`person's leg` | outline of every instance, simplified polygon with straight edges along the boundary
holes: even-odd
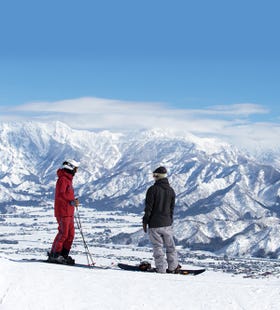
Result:
[[[64,219],[67,223],[68,229],[68,234],[66,238],[63,243],[63,246],[62,251],[67,257],[71,249],[75,234],[74,221],[74,217],[68,217]]]
[[[65,240],[68,238],[69,230],[69,220],[66,219],[68,218],[62,217],[61,218],[57,218],[58,226],[58,232],[54,240],[52,247],[51,253],[54,255],[60,255],[62,251]]]
[[[166,253],[168,266],[168,270],[170,271],[174,271],[178,266],[178,257],[177,253],[173,236],[173,233],[172,226],[170,226],[162,228],[162,230],[164,245],[166,249]]]
[[[70,256],[69,257],[69,253],[71,249],[74,238],[75,233],[74,222],[74,217],[69,217],[67,218],[68,224],[68,235],[66,239],[63,244],[63,248],[62,249],[61,254],[64,258],[66,260],[67,264],[71,264],[71,265],[75,264],[75,260]]]
[[[149,237],[153,247],[153,254],[155,262],[155,265],[157,272],[161,273],[165,273],[166,272],[166,268],[165,255],[163,248],[163,240],[162,236],[160,232],[160,228],[150,228],[149,231]]]

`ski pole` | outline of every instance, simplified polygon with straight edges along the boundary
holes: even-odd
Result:
[[[77,225],[80,231],[82,238],[85,250],[86,258],[87,256],[88,265],[91,266],[89,265],[94,265],[95,263],[89,250],[89,248],[85,240],[84,234],[82,228],[80,216],[78,209],[77,212],[77,218],[76,216]]]
[[[80,216],[79,211],[77,206],[76,208],[76,214],[78,215],[75,215],[76,224],[80,232],[83,242],[85,250],[86,258],[87,256],[87,261],[89,266],[94,265],[95,265],[95,263],[90,252],[87,244],[85,240],[82,228]]]
[[[94,265],[95,263],[90,252],[87,244],[85,240],[82,228],[80,217],[78,209],[77,210],[77,216],[75,217],[77,226],[79,230],[80,231],[84,246],[88,264],[90,267],[90,265]]]

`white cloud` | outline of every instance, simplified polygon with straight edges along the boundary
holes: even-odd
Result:
[[[257,114],[266,114],[270,112],[261,105],[247,103],[241,104],[211,106],[206,109],[177,109],[171,108],[162,103],[134,102],[89,97],[87,98],[82,98],[52,102],[35,102],[17,106],[6,110],[4,114],[1,112],[1,120],[5,121],[13,119],[18,120],[35,120],[39,121],[58,120],[67,123],[73,128],[90,129],[97,129],[126,130],[144,128],[168,128],[187,131],[195,134],[207,136],[208,135],[220,137],[232,143],[247,147],[257,145],[261,143],[266,146],[273,145],[278,141],[280,130],[279,124],[275,123],[256,123],[249,119],[251,116]]]
[[[254,114],[264,114],[269,113],[269,110],[260,105],[249,103],[244,103],[242,104],[222,105],[213,106],[208,109],[206,113],[211,114],[230,115],[235,116],[233,115],[240,116],[248,116]]]

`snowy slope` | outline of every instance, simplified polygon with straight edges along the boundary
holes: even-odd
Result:
[[[26,263],[12,262],[0,257],[0,309],[11,310],[63,309],[72,310],[82,310],[95,309],[104,310],[143,309],[148,310],[152,309],[201,310],[239,310],[243,309],[250,310],[274,310],[279,309],[280,299],[279,279],[275,278],[257,279],[245,279],[240,276],[233,277],[229,274],[217,273],[210,271],[195,277],[191,276],[166,275],[134,273],[118,270],[97,270],[81,269],[74,267],[37,263]]]
[[[82,163],[75,180],[76,192],[84,206],[98,210],[142,213],[145,192],[152,183],[151,171],[159,165],[165,165],[169,172],[169,179],[177,194],[175,218],[175,232],[177,244],[185,248],[200,249],[222,254],[242,256],[248,255],[270,257],[280,257],[280,247],[278,232],[280,228],[279,214],[279,195],[280,173],[275,167],[259,163],[228,144],[213,138],[199,138],[185,133],[157,130],[117,133],[108,131],[96,132],[75,130],[60,122],[42,123],[1,123],[0,128],[0,150],[2,159],[0,163],[0,212],[4,213],[16,206],[46,206],[52,202],[57,169],[65,158],[74,158]],[[147,243],[136,229],[129,238],[138,245]],[[127,235],[112,235],[114,242],[121,243],[127,242]]]

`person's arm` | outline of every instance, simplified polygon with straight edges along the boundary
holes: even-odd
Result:
[[[149,222],[150,218],[153,208],[154,202],[154,198],[153,187],[150,187],[147,192],[146,194],[145,205],[143,220],[143,228],[144,232],[147,232],[147,226]]]

